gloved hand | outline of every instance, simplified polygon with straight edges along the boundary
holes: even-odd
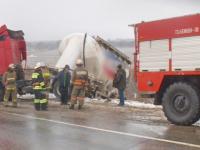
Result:
[[[33,86],[39,86],[41,84],[39,82],[35,82],[34,84],[33,82]]]

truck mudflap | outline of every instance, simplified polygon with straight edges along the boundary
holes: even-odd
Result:
[[[2,102],[4,97],[4,90],[5,92],[4,86],[2,82],[2,75],[0,75],[0,102]]]

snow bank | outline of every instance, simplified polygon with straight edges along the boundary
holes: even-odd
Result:
[[[17,98],[22,99],[27,99],[27,100],[35,98],[34,97],[34,95],[30,94],[27,94],[23,95],[17,95]]]
[[[161,108],[161,106],[158,106],[148,103],[141,102],[132,100],[126,100],[125,102],[125,106],[139,108],[150,109]],[[99,99],[86,99],[86,102],[91,103],[97,103],[101,104],[109,102],[111,104],[116,104],[116,106],[119,102],[119,101],[118,99],[114,99],[110,101],[108,101],[103,99],[97,100]]]
[[[34,95],[32,94],[27,94],[23,95],[19,96],[21,95],[17,95],[17,98],[27,100],[34,99]],[[54,94],[50,93],[49,94],[49,99],[56,99],[56,96]]]
[[[137,108],[152,109],[161,108],[161,106],[157,106],[149,103],[147,103],[131,100],[126,100],[125,102],[125,106]],[[120,102],[119,101],[118,99],[113,99],[110,101],[108,101],[104,99],[92,99],[86,98],[85,101],[87,103],[99,104],[103,104],[107,105],[108,104],[112,104],[116,105]],[[21,96],[18,95],[18,98],[23,99],[33,99],[34,97],[34,95],[28,94]],[[54,94],[50,93],[49,96],[50,99],[55,99],[58,101],[54,101],[55,103],[59,103],[60,101],[56,99],[56,96]]]

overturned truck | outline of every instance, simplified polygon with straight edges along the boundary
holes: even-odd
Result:
[[[112,86],[112,81],[118,64],[122,64],[125,69],[127,73],[127,79],[129,76],[129,69],[131,62],[127,56],[104,40],[98,36],[94,37],[89,36],[83,33],[76,33],[68,36],[64,38],[61,42],[58,50],[59,50],[60,57],[55,67],[59,70],[63,68],[66,64],[70,65],[72,71],[75,67],[76,59],[80,58],[84,61],[84,66],[88,69],[89,75],[89,85],[86,92],[88,97],[99,97],[108,98],[114,96],[114,90]],[[53,87],[53,91],[56,96],[60,96],[59,87],[58,81],[51,87]]]

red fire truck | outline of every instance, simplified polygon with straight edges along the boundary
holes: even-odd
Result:
[[[190,125],[199,120],[200,116],[200,14],[195,14],[186,16],[172,18],[148,22],[142,22],[134,25],[135,39],[135,49],[134,64],[135,78],[139,92],[145,94],[153,94],[155,98],[154,104],[163,106],[163,110],[168,120],[174,124],[181,125]]]
[[[24,39],[24,35],[23,31],[13,31],[7,28],[6,25],[2,25],[4,26],[0,27],[0,99],[2,99],[3,91],[3,86],[1,80],[2,80],[2,76],[5,72],[7,69],[9,64],[13,63],[14,64],[22,64],[20,63],[24,60],[26,60],[26,45]]]

